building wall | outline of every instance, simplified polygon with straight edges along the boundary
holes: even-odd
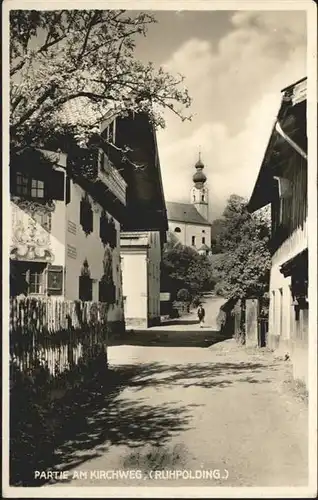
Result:
[[[161,258],[160,235],[158,231],[149,232],[149,239],[150,247],[148,250],[148,321],[149,325],[160,324],[160,266]]]
[[[204,225],[198,225],[186,223],[175,221],[168,221],[169,231],[173,233],[179,240],[182,244],[188,246],[192,246],[192,237],[195,237],[195,243],[194,248],[199,249],[202,245],[202,237],[206,238],[205,239],[205,244],[210,247],[211,245],[211,227]],[[180,228],[181,232],[175,232],[175,228]]]
[[[148,266],[147,259],[147,247],[131,248],[132,247],[123,248],[122,246],[121,253],[121,265],[123,281],[124,312],[125,318],[126,328],[140,327],[141,328],[147,327],[148,309],[147,271]]]
[[[277,350],[283,354],[288,352],[292,359],[295,378],[303,380],[306,384],[308,377],[307,369],[308,351],[308,311],[301,309],[299,320],[295,319],[295,309],[292,303],[292,297],[290,288],[291,282],[291,277],[284,277],[280,270],[281,265],[308,247],[307,230],[307,221],[302,228],[295,230],[291,235],[272,256],[272,265],[270,277],[270,299],[269,320],[268,343],[269,347]]]
[[[160,267],[161,255],[160,236],[158,231],[151,231],[147,232],[141,232],[133,238],[129,239],[122,239],[121,252],[121,263],[123,278],[123,291],[125,307],[125,319],[127,328],[145,328],[160,323]]]
[[[46,260],[41,256],[41,252],[47,252],[51,255],[50,263],[56,265],[65,265],[65,202],[55,200],[52,205],[51,203],[42,204],[32,200],[27,200],[22,197],[17,196],[13,196],[10,203],[11,213],[11,248],[17,248],[16,255],[11,257],[18,260],[37,261]],[[51,229],[48,231],[33,218],[41,213],[49,215],[51,222]],[[62,158],[60,162],[62,169],[57,167],[56,169],[64,173],[66,158]],[[35,249],[35,255],[31,250]]]
[[[103,274],[103,261],[105,253],[105,248],[99,236],[100,224],[100,218],[103,208],[89,197],[93,210],[93,232],[88,235],[85,234],[80,223],[80,204],[84,191],[80,186],[71,182],[70,192],[71,190],[70,202],[67,206],[66,211],[66,235],[65,258],[66,269],[65,272],[65,298],[71,300],[75,300],[79,298],[79,278],[84,260],[87,259],[93,282],[93,301],[98,301],[99,297],[99,287],[98,283]],[[123,325],[124,319],[123,313],[122,290],[120,267],[120,224],[114,219],[117,232],[117,246],[112,251],[112,258],[113,278],[116,289],[116,301],[114,305],[110,305],[109,314],[108,318],[110,323],[115,323]]]

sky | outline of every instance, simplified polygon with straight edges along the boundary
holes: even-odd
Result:
[[[153,11],[158,23],[149,27],[147,37],[137,40],[136,56],[144,61],[150,61],[176,75],[181,72],[185,77],[185,83],[193,100],[191,111],[193,118],[191,122],[182,122],[170,112],[165,112],[166,128],[157,135],[164,190],[166,201],[190,202],[190,191],[195,164],[200,149],[210,194],[209,214],[211,221],[220,216],[230,195],[234,193],[249,198],[252,191],[279,106],[283,88],[306,76],[306,11],[211,11]]]

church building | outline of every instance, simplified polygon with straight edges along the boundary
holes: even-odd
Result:
[[[166,202],[168,219],[169,232],[174,234],[181,244],[195,248],[200,254],[207,255],[211,255],[211,225],[209,221],[209,193],[206,184],[207,178],[203,171],[204,166],[199,152],[199,158],[195,165],[195,172],[193,176],[193,186],[190,192],[190,203]]]

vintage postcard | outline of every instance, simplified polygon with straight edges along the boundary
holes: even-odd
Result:
[[[114,1],[5,1],[3,5],[3,437],[3,496],[9,498],[64,497],[139,498],[314,498],[317,491],[317,8],[312,1]]]

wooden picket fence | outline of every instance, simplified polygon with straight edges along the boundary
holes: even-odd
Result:
[[[10,353],[11,359],[23,372],[28,372],[34,364],[35,360],[46,366],[53,377],[76,365],[85,354],[99,344],[107,345],[107,319],[108,305],[103,303],[72,301],[50,298],[10,298]]]

